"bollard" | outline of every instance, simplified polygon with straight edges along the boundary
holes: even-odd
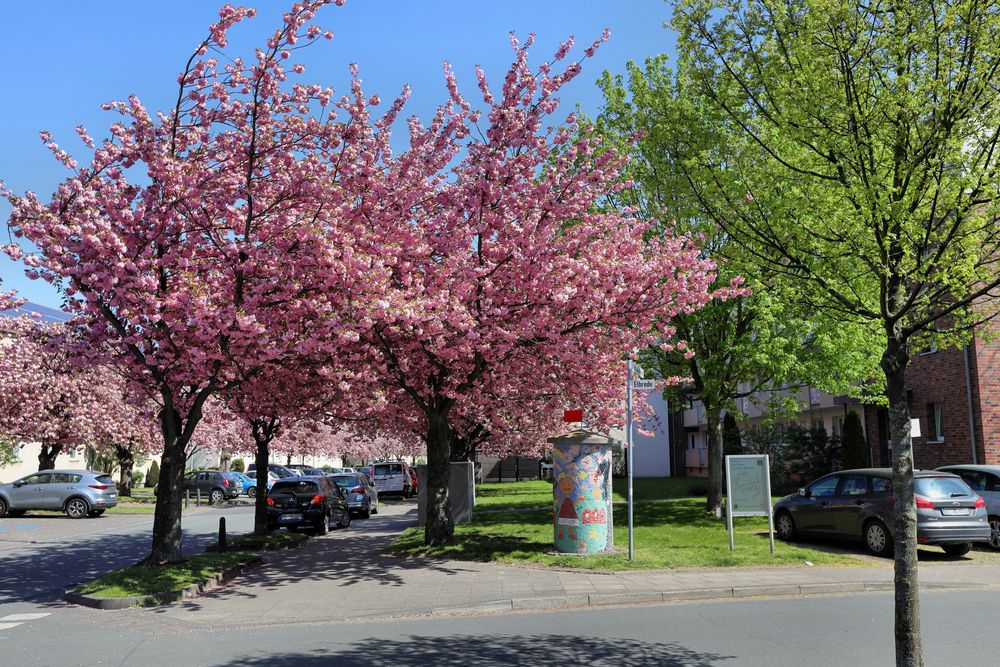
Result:
[[[190,497],[190,489],[185,489],[185,497],[184,508],[187,509],[189,505]]]
[[[200,488],[196,490],[196,507],[200,507],[201,499],[201,497]]]
[[[218,552],[225,552],[227,549],[226,522],[225,517],[220,517],[219,522],[218,547]]]

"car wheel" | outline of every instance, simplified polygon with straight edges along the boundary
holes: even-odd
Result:
[[[379,510],[379,504],[377,500],[374,506],[374,507],[371,511],[372,514],[378,514]]]
[[[789,512],[785,511],[780,511],[775,518],[775,531],[778,538],[784,541],[790,541],[796,538],[797,532],[793,519]]]
[[[889,556],[893,551],[893,544],[892,539],[885,525],[877,519],[874,519],[865,524],[863,536],[867,548],[870,553],[877,556]]]
[[[0,517],[7,515],[8,510],[8,506],[6,502],[0,497]]]
[[[337,523],[337,528],[341,529],[346,528],[350,525],[351,521],[351,517],[350,513],[348,509],[344,509],[341,514],[341,516]]]
[[[214,504],[221,503],[224,498],[224,494],[222,490],[218,489],[212,489],[210,496],[210,503]]]
[[[255,498],[257,494],[256,487],[250,487],[247,492],[248,497],[253,498]]]
[[[972,547],[971,543],[966,543],[962,544],[950,544],[941,546],[946,554],[952,557],[960,557],[969,553]]]
[[[330,517],[329,513],[325,513],[319,522],[316,527],[316,533],[319,535],[325,535],[329,533],[330,529]]]
[[[68,517],[75,519],[79,519],[88,515],[89,510],[89,506],[87,502],[81,498],[73,498],[66,502],[64,510]]]
[[[990,532],[989,543],[990,547],[996,550],[1000,550],[1000,517],[994,516],[990,516],[989,519]]]
[[[98,510],[93,510],[87,513],[88,517],[94,518],[99,517],[104,514],[105,510],[103,509],[96,509]]]

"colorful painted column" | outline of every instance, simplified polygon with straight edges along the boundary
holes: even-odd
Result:
[[[562,553],[585,554],[601,553],[613,549],[612,482],[612,452],[621,447],[621,442],[596,432],[579,430],[548,439],[553,445],[553,488],[554,542],[556,550]]]

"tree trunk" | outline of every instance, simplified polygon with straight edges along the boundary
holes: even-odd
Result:
[[[431,546],[443,546],[454,543],[454,528],[449,495],[451,430],[445,413],[431,411],[428,415],[427,450],[428,451],[425,526],[425,544]]]
[[[62,444],[55,444],[49,445],[43,442],[40,447],[38,458],[39,466],[38,471],[51,470],[55,468],[56,460],[62,449]]]
[[[134,458],[133,453],[125,447],[116,444],[115,449],[120,472],[119,489],[119,495],[128,496],[132,496]]]
[[[258,435],[255,429],[254,435],[256,444],[255,465],[257,485],[257,493],[255,499],[254,526],[254,534],[263,535],[269,532],[267,522],[267,512],[269,447],[271,437]]]
[[[722,421],[720,417],[720,412],[716,407],[705,404],[708,427],[707,435],[708,443],[708,465],[709,471],[706,510],[712,512],[718,518],[722,516],[723,476],[723,467],[724,463],[723,456]]]
[[[180,416],[172,406],[172,402],[168,402],[161,413],[161,422],[164,439],[164,448],[161,456],[160,473],[154,519],[151,552],[146,561],[150,565],[179,562],[183,560],[181,536],[182,484],[185,465],[185,444],[181,438],[183,422]]]
[[[920,626],[918,587],[916,524],[910,415],[907,400],[905,384],[905,372],[909,359],[904,345],[890,339],[881,363],[886,377],[889,403],[889,425],[892,448],[893,488],[895,500],[894,536],[895,638],[896,662],[898,666],[919,667],[923,665]]]

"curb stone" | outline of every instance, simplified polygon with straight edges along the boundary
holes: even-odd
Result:
[[[437,608],[429,611],[434,615],[443,615],[479,612],[532,611],[656,603],[707,600],[731,600],[755,597],[786,597],[868,592],[884,592],[893,590],[893,582],[846,582],[839,583],[749,586],[624,593],[599,593],[544,597],[512,598],[489,601],[481,603]],[[996,589],[1000,586],[969,584],[929,584],[920,585],[923,590],[941,590]]]

